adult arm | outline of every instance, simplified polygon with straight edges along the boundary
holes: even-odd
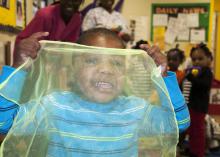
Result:
[[[29,55],[35,56],[37,52],[40,48],[40,45],[38,41],[42,39],[46,39],[46,38],[49,34],[48,26],[46,25],[48,20],[41,10],[37,12],[37,13],[33,19],[21,33],[20,32],[16,38],[14,52],[14,59],[13,66],[16,67],[23,63],[25,56],[31,56]]]

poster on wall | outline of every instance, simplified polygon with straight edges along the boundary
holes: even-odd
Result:
[[[22,0],[16,0],[16,26],[22,27],[24,24],[24,22],[23,17],[24,19],[23,14],[23,7]]]
[[[151,32],[151,40],[153,40],[155,35],[153,30],[157,27],[164,27],[166,31],[165,32],[165,40],[166,44],[170,44],[171,45],[176,43],[174,42],[194,42],[192,43],[206,42],[208,41],[209,21],[209,16],[210,4],[208,3],[196,3],[182,4],[178,3],[160,4],[156,3],[152,4],[152,16],[151,21],[152,19]],[[195,30],[199,30],[200,31],[195,31]]]
[[[26,0],[0,0],[0,31],[13,33],[17,33],[19,32],[25,27],[26,23]]]
[[[1,7],[9,9],[10,0],[0,0],[0,5]]]

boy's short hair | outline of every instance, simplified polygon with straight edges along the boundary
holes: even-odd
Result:
[[[119,41],[117,42],[120,43],[122,48],[125,48],[126,47],[122,39],[114,32],[108,29],[104,28],[93,28],[91,29],[90,29],[82,33],[82,34],[77,41],[78,44],[86,45],[85,44],[87,41],[92,39],[97,36],[101,36],[112,39],[113,40]]]

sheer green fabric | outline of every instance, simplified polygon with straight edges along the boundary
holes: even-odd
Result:
[[[29,59],[12,73],[0,86],[0,94],[4,97],[18,104],[20,108],[12,127],[2,145],[0,157],[22,157],[69,156],[84,157],[93,156],[97,157],[106,156],[110,157],[123,156],[138,156],[142,157],[155,156],[175,156],[178,133],[176,118],[166,86],[160,74],[160,70],[149,56],[143,50],[119,49],[115,49],[94,47],[62,42],[41,41],[41,48],[38,56],[35,60]]]

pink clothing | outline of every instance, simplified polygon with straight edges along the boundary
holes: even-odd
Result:
[[[28,37],[37,32],[49,32],[49,36],[41,39],[43,40],[66,41],[70,42],[74,42],[78,39],[80,32],[81,24],[82,20],[81,15],[79,12],[75,13],[69,23],[66,25],[61,16],[60,11],[60,6],[61,5],[57,4],[55,5],[51,5],[42,9],[38,11],[33,19],[27,26],[17,37],[15,46],[23,39]]]

